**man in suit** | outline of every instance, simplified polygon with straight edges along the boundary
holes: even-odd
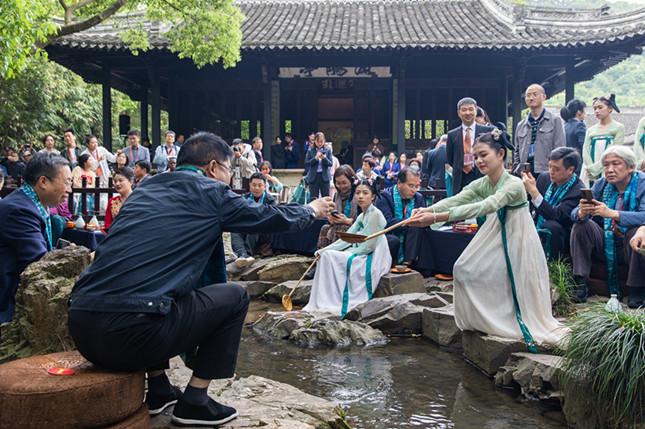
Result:
[[[314,147],[310,148],[307,153],[305,159],[305,164],[308,168],[305,178],[306,183],[309,185],[311,197],[315,199],[320,196],[325,197],[329,196],[330,190],[330,179],[331,181],[330,168],[333,163],[332,153],[325,143],[325,135],[321,132],[315,133],[315,140]]]
[[[462,122],[460,126],[448,132],[448,137],[446,149],[447,157],[447,161],[452,170],[453,180],[452,195],[456,195],[468,184],[483,176],[474,165],[474,153],[473,151],[475,140],[479,135],[492,131],[492,127],[476,124],[475,120],[477,111],[477,102],[472,98],[467,97],[460,100],[457,105],[458,115]]]
[[[386,220],[386,228],[410,217],[413,209],[427,206],[425,200],[418,190],[420,186],[420,173],[406,167],[400,170],[397,176],[397,184],[382,191],[376,203],[376,207],[382,212]],[[393,265],[406,263],[412,267],[418,259],[421,234],[423,230],[419,228],[413,228],[401,227],[386,235]]]
[[[548,241],[549,257],[558,258],[568,254],[570,232],[572,227],[571,212],[578,205],[580,198],[580,190],[584,185],[575,173],[580,163],[580,157],[575,148],[561,147],[553,150],[550,156],[548,173],[540,174],[536,180],[530,172],[522,172],[522,178],[525,188],[531,199],[531,207],[538,230],[549,231],[541,233],[541,238]]]
[[[566,145],[563,121],[561,117],[553,114],[545,109],[544,104],[547,98],[544,88],[537,84],[532,84],[525,91],[525,101],[530,111],[528,117],[517,124],[514,135],[513,172],[523,163],[530,163],[531,171],[537,174],[547,172],[549,157],[553,149]]]
[[[133,169],[137,161],[145,161],[149,164],[151,163],[149,149],[140,144],[140,134],[138,130],[131,130],[127,133],[127,137],[129,145],[123,149],[127,156],[129,161],[128,166]]]
[[[49,210],[61,204],[71,192],[71,172],[68,161],[60,156],[44,154],[35,154],[26,167],[23,186],[0,201],[0,325],[11,321],[13,317],[16,291],[18,287],[20,274],[31,263],[38,260],[54,248]]]
[[[78,158],[81,154],[81,150],[77,145],[75,135],[73,129],[69,129],[65,130],[63,137],[66,145],[66,148],[61,152],[61,156],[63,156],[69,163],[71,169],[78,165]]]

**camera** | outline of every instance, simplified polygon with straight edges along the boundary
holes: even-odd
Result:
[[[240,147],[238,146],[234,146],[233,149],[234,152],[240,152]]]

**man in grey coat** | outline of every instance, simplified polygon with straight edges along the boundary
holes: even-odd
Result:
[[[522,164],[526,163],[530,164],[531,172],[535,174],[539,173],[548,172],[548,163],[550,154],[555,148],[565,146],[566,142],[563,120],[558,116],[549,112],[543,107],[547,98],[544,88],[538,84],[532,84],[525,90],[525,101],[530,110],[528,117],[518,123],[514,133],[513,172]]]

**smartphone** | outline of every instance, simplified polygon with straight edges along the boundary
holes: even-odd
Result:
[[[340,215],[338,211],[337,210],[333,210],[331,213],[331,216],[338,218],[340,217]]]
[[[589,202],[590,202],[594,199],[593,198],[592,190],[588,188],[584,188],[580,190],[581,195],[581,199],[583,199]]]
[[[522,163],[520,166],[520,171],[528,173],[531,171],[531,164],[529,163]]]
[[[60,238],[59,238],[57,242],[56,249],[63,249],[70,246],[71,244],[71,242],[67,240]]]

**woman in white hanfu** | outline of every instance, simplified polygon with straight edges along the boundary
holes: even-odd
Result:
[[[530,352],[537,352],[536,344],[561,345],[567,330],[552,316],[549,275],[545,255],[528,209],[526,192],[520,179],[509,174],[504,168],[506,153],[510,146],[506,133],[496,128],[492,133],[483,134],[476,140],[474,148],[477,167],[485,176],[471,183],[455,196],[445,199],[430,207],[413,211],[415,219],[411,225],[426,226],[444,222],[486,216],[486,221],[454,265],[454,290],[455,320],[458,327],[463,330],[474,330],[499,337],[524,340]]]
[[[351,244],[340,239],[315,253],[319,260],[314,278],[309,303],[303,308],[307,311],[318,311],[335,313],[343,317],[351,308],[370,299],[382,276],[388,272],[391,265],[391,258],[385,235],[359,244]],[[385,216],[372,204],[377,196],[376,182],[364,180],[356,186],[355,197],[362,212],[346,232],[356,234],[369,235],[382,230],[386,224]]]

